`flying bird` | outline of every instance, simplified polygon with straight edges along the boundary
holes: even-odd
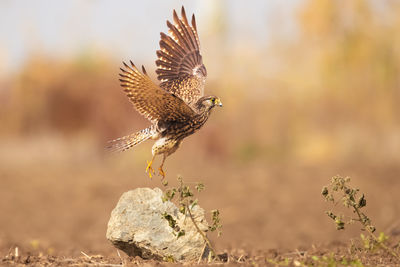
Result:
[[[152,159],[147,162],[146,173],[151,177],[155,172],[151,165],[157,155],[163,155],[162,162],[158,170],[160,175],[164,178],[165,174],[163,167],[166,158],[178,149],[183,139],[199,130],[205,124],[215,106],[222,107],[222,103],[218,97],[213,95],[204,96],[204,89],[207,72],[200,53],[200,46],[195,17],[193,13],[190,25],[186,15],[183,5],[180,19],[174,9],[173,14],[173,23],[167,20],[168,34],[161,32],[160,49],[156,53],[158,58],[156,62],[157,68],[156,73],[160,84],[156,85],[147,74],[143,65],[141,73],[131,60],[129,65],[124,62],[124,66],[121,70],[120,80],[123,90],[137,111],[151,122],[150,126],[138,132],[110,141],[109,148],[114,151],[124,151],[149,139],[156,140],[152,148]]]

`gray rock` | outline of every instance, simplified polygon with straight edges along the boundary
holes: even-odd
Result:
[[[155,259],[159,260],[172,257],[176,261],[184,261],[197,260],[202,253],[205,244],[204,240],[195,227],[189,216],[186,216],[179,211],[175,204],[169,201],[163,202],[162,199],[163,192],[158,188],[153,189],[147,188],[139,188],[126,192],[122,195],[117,205],[112,212],[108,225],[106,237],[116,247],[131,256],[138,256],[148,259]],[[192,213],[198,224],[199,228],[204,231],[208,228],[203,209],[197,205],[192,209]],[[167,219],[164,218],[163,214],[171,215],[177,226],[174,230],[170,225]],[[177,232],[182,230],[186,233],[178,238]]]

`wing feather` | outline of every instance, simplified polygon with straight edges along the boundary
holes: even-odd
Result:
[[[142,69],[144,74],[140,73],[131,60],[131,67],[124,62],[124,68],[121,68],[120,78],[121,85],[124,89],[124,91],[138,112],[154,123],[158,121],[185,121],[192,117],[195,114],[192,108],[185,103],[182,99],[162,89],[151,81],[151,80],[146,74],[144,67]]]
[[[181,13],[181,18],[179,18],[175,9],[173,12],[173,23],[167,20],[168,34],[161,33],[160,48],[157,52],[158,60],[155,62],[158,68],[156,71],[158,78],[161,82],[160,87],[169,92],[178,96],[188,104],[193,105],[198,99],[204,95],[204,87],[207,74],[206,69],[202,61],[202,57],[200,53],[200,45],[198,36],[196,22],[193,14],[190,26],[185,10],[182,6]]]

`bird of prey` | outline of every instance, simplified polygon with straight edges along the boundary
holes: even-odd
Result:
[[[163,167],[166,158],[177,150],[183,139],[200,129],[208,119],[212,110],[216,106],[222,107],[222,103],[219,98],[213,95],[204,96],[204,89],[207,72],[202,60],[199,39],[194,14],[190,24],[186,16],[184,7],[182,6],[180,19],[174,9],[173,14],[173,22],[167,21],[168,34],[161,33],[160,48],[157,52],[157,58],[156,63],[157,67],[156,74],[161,83],[157,85],[151,80],[143,66],[141,73],[131,60],[130,65],[124,62],[124,66],[121,70],[120,81],[124,91],[136,110],[151,122],[151,126],[133,134],[110,141],[110,148],[115,151],[124,151],[148,139],[156,140],[152,148],[152,159],[147,162],[146,171],[151,179],[153,172],[152,164],[156,155],[163,155],[162,163],[158,169],[160,174],[164,179],[165,175]]]

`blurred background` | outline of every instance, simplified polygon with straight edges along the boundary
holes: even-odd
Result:
[[[166,161],[165,168],[170,185],[175,185],[178,173],[188,182],[204,181],[206,190],[199,195],[199,204],[207,210],[220,209],[224,235],[213,239],[218,250],[244,248],[253,250],[275,248],[293,249],[299,246],[336,242],[348,242],[348,237],[358,237],[358,227],[350,227],[351,231],[338,232],[324,212],[328,207],[320,196],[321,188],[336,174],[352,177],[352,183],[367,195],[367,212],[379,230],[391,235],[400,234],[400,198],[399,193],[400,179],[400,2],[392,0],[342,0],[242,1],[101,1],[0,1],[0,251],[17,245],[26,251],[59,254],[99,253],[116,255],[115,249],[104,238],[110,213],[123,192],[139,187],[162,187],[158,176],[150,180],[145,173],[146,161],[150,159],[152,142],[147,142],[124,153],[110,155],[104,152],[107,141],[142,129],[150,124],[136,113],[119,87],[118,74],[122,61],[132,60],[138,65],[144,65],[156,82],[155,63],[160,31],[167,31],[165,21],[172,18],[172,10],[185,5],[187,14],[195,13],[200,36],[203,58],[208,71],[206,92],[220,97],[225,107],[215,111],[203,129],[185,140],[179,150]]]

